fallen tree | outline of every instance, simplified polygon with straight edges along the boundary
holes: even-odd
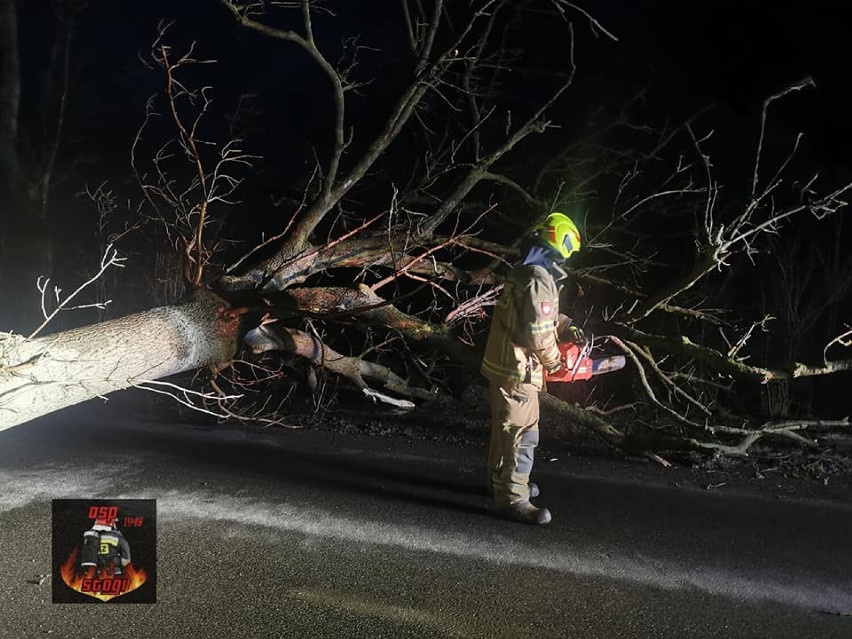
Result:
[[[194,45],[180,55],[167,43],[165,29],[152,47],[152,60],[166,78],[163,102],[150,101],[145,122],[134,143],[133,167],[145,198],[141,213],[121,228],[122,237],[142,224],[158,229],[181,258],[181,279],[195,291],[195,300],[45,337],[6,336],[0,356],[0,429],[120,388],[143,385],[221,417],[279,424],[282,404],[265,396],[271,383],[288,374],[280,352],[347,379],[368,398],[407,410],[453,389],[452,368],[469,384],[475,378],[489,309],[499,295],[501,278],[525,234],[550,209],[595,210],[585,224],[585,258],[571,269],[570,296],[587,331],[602,345],[623,351],[630,360],[638,394],[631,408],[662,417],[656,428],[623,428],[609,419],[607,402],[589,401],[580,406],[549,397],[545,409],[590,430],[616,447],[657,458],[655,451],[687,449],[743,455],[757,441],[774,437],[810,446],[805,430],[848,427],[846,420],[778,415],[768,420],[747,410],[735,411],[731,397],[746,385],[837,373],[852,368],[852,360],[839,359],[810,364],[761,362],[750,349],[770,320],[748,305],[737,318],[718,292],[725,277],[740,277],[771,238],[806,216],[822,221],[838,214],[852,185],[822,187],[814,174],[796,182],[791,174],[799,143],[769,171],[763,147],[770,105],[790,93],[812,88],[809,78],[785,89],[765,102],[750,187],[746,193],[725,192],[715,178],[707,147],[711,142],[694,134],[694,121],[673,129],[643,131],[645,147],[615,153],[609,137],[622,126],[634,130],[625,115],[571,145],[534,174],[512,155],[555,127],[550,112],[574,83],[573,19],[614,39],[594,18],[573,4],[556,0],[540,4],[565,20],[568,60],[551,72],[551,89],[519,118],[502,103],[498,85],[521,64],[510,44],[519,20],[537,20],[525,4],[483,0],[467,8],[402,1],[399,19],[408,43],[408,72],[377,131],[360,131],[346,111],[367,79],[357,78],[359,45],[349,42],[338,51],[340,62],[322,51],[314,32],[322,8],[306,0],[298,3],[299,25],[286,27],[292,12],[258,3],[221,0],[221,7],[244,32],[300,50],[326,79],[333,105],[330,135],[300,196],[288,202],[255,246],[233,251],[221,237],[243,177],[255,159],[237,139],[211,140],[202,135],[211,100],[209,90],[194,91],[183,75],[199,64]],[[208,389],[156,388],[153,379],[206,366],[213,371]],[[177,134],[143,157],[150,121],[165,113]],[[837,285],[843,292],[852,282],[849,268]],[[673,236],[653,232],[663,218]]]

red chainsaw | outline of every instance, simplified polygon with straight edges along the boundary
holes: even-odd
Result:
[[[572,342],[558,342],[558,346],[563,363],[563,367],[554,374],[545,373],[545,381],[554,383],[579,381],[591,379],[591,377],[621,369],[626,365],[625,357],[622,355],[596,359],[589,357],[591,350],[591,344],[587,343],[582,345]]]

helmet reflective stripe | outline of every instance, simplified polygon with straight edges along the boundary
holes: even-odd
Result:
[[[580,239],[579,234],[573,231],[569,231],[565,236],[563,243],[569,255],[576,251],[580,249]]]
[[[547,238],[549,243],[555,246],[558,245],[557,231],[555,226],[550,226],[545,230],[547,230],[548,238]]]
[[[579,232],[576,226],[569,217],[559,212],[553,212],[547,216],[544,222],[539,228],[539,234],[546,244],[559,253],[563,259],[567,258],[581,247],[581,240]]]

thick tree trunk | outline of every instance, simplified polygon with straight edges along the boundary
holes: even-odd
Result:
[[[31,340],[12,335],[0,335],[0,431],[68,406],[138,384],[201,367],[229,361],[236,351],[239,335],[239,320],[227,311],[227,305],[216,297],[207,295],[184,305],[158,308],[106,322]]]

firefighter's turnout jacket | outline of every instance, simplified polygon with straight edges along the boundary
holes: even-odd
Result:
[[[559,321],[559,286],[550,272],[540,265],[517,265],[509,273],[495,310],[480,372],[492,382],[499,384],[510,382],[531,384],[540,390],[543,386],[543,370],[557,367],[560,355],[557,345],[557,328]],[[565,273],[557,266],[559,281],[565,277]]]
[[[85,570],[90,567],[95,567],[98,572],[105,570],[108,575],[123,575],[123,568],[131,561],[129,544],[121,532],[109,526],[95,524],[91,529],[86,531],[83,536],[83,545],[80,563],[80,568]]]

